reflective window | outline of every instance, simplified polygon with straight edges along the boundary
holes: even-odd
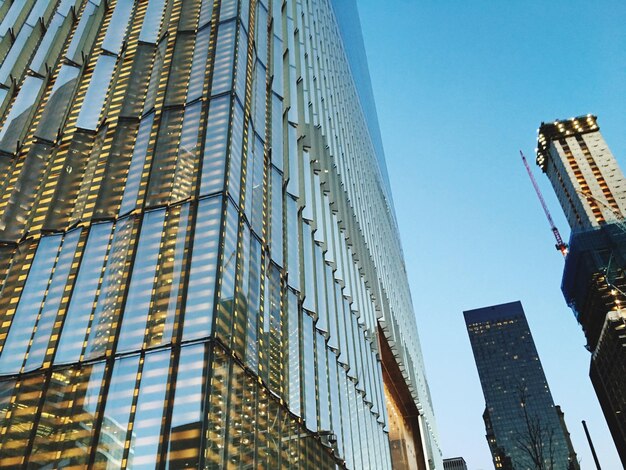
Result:
[[[73,291],[72,297],[65,316],[65,320],[56,355],[55,363],[73,362],[79,359],[96,296],[97,289],[100,281],[111,234],[112,224],[106,223],[93,225],[90,231]]]
[[[222,251],[220,261],[220,269],[221,277],[219,285],[219,291],[217,307],[216,330],[216,335],[220,337],[224,342],[228,343],[231,336],[235,283],[235,275],[237,263],[237,241],[239,225],[238,213],[229,200],[226,209],[226,220],[224,238],[222,244]]]
[[[184,340],[208,336],[211,330],[213,315],[216,274],[222,203],[221,198],[202,199],[198,205],[194,239],[186,301],[183,336]]]
[[[246,76],[247,60],[248,40],[248,36],[244,28],[241,26],[238,30],[237,57],[235,83],[235,90],[237,95],[242,102],[244,102],[246,98]]]
[[[52,141],[56,140],[64,115],[61,111],[66,109],[72,99],[74,91],[79,75],[80,69],[70,65],[63,65],[60,70],[50,93],[50,95],[41,117],[39,125],[35,133],[39,137]]]
[[[145,15],[141,31],[139,35],[139,40],[145,42],[156,43],[158,38],[165,2],[165,0],[150,0]]]
[[[225,92],[231,90],[232,86],[233,63],[235,43],[236,22],[232,21],[227,23],[221,23],[219,27],[216,51],[215,55],[213,77],[211,93],[214,96]],[[222,4],[222,12],[224,10],[227,1]]]
[[[165,209],[147,212],[144,217],[140,234],[126,302],[117,347],[118,352],[140,349],[143,343],[148,315],[150,310],[156,270],[159,257],[159,251],[165,216]]]
[[[200,444],[204,418],[202,413],[204,400],[203,393],[207,370],[204,344],[181,348],[180,358],[176,377],[175,395],[169,432],[169,440],[167,448],[166,469],[171,470],[186,468],[197,468],[198,464]]]
[[[314,349],[315,343],[315,337],[313,325],[313,319],[305,312],[302,316],[302,339],[303,361],[304,394],[305,406],[305,422],[307,429],[316,433],[317,429],[317,407],[316,388],[315,365],[315,353]]]
[[[283,178],[281,173],[273,167],[271,169],[271,198],[270,202],[271,212],[271,239],[270,243],[272,260],[282,267],[283,263],[283,207],[282,186]]]
[[[316,310],[318,317],[316,324],[316,328],[325,333],[328,332],[327,298],[326,293],[326,283],[325,276],[326,266],[323,258],[322,249],[318,244],[314,243],[315,261],[316,287],[317,301],[316,306]]]
[[[120,214],[125,214],[132,210],[136,207],[139,188],[144,167],[154,118],[154,112],[143,118],[140,124],[138,134],[136,139],[126,182],[120,210]]]
[[[211,100],[210,104],[204,150],[200,194],[205,195],[212,194],[223,190],[229,119],[230,107],[230,96],[224,96]]]
[[[155,105],[158,86],[159,88],[159,82],[163,70],[165,53],[167,48],[168,37],[164,37],[159,44],[156,50],[154,61],[152,67],[149,83],[144,104],[143,112],[146,113],[153,109]]]
[[[283,111],[282,113],[283,106],[282,101],[276,94],[272,93],[272,102],[271,133],[271,141],[272,149],[271,153],[272,163],[280,169],[283,169]]]
[[[25,52],[24,49],[27,39],[33,35],[33,27],[25,24],[15,39],[8,53],[4,58],[2,63],[0,66],[0,83],[6,84],[19,58]]]
[[[35,369],[41,367],[50,347],[54,347],[54,344],[50,345],[51,337],[52,333],[63,297],[66,295],[65,291],[71,266],[74,260],[77,245],[82,231],[78,229],[70,232],[65,236],[61,247],[61,251],[57,262],[54,268],[54,273],[48,287],[47,293],[44,305],[42,309],[35,327],[36,329],[33,336],[24,368],[26,371]]]
[[[225,21],[236,16],[237,12],[238,4],[238,0],[225,0],[221,2],[220,17],[219,15],[220,21]]]
[[[154,297],[153,310],[148,323],[146,342],[148,347],[170,342],[174,331],[174,324],[181,307],[182,297],[181,293],[183,278],[183,271],[187,261],[187,231],[189,220],[189,203],[181,206],[171,207],[168,212],[160,259]]]
[[[197,32],[193,56],[191,70],[188,84],[187,99],[188,103],[201,97],[202,95],[207,67],[207,62],[210,38],[212,29],[209,26]]]
[[[277,393],[281,393],[283,364],[282,351],[282,344],[281,297],[281,282],[279,269],[273,264],[270,264],[268,276],[269,282],[269,290],[266,295],[269,301],[265,319],[269,319],[269,328],[266,335],[267,339],[269,364],[269,383],[270,389]]]
[[[251,224],[253,231],[259,236],[263,235],[264,212],[265,186],[264,182],[265,174],[265,163],[263,142],[255,134],[253,142],[249,142],[248,147],[246,174],[246,194],[245,199],[246,213]],[[250,131],[249,136],[254,135]]]
[[[202,115],[202,102],[198,101],[185,109],[179,146],[173,187],[171,201],[174,202],[180,201],[192,196],[192,191],[196,178],[198,163],[199,129]]]
[[[257,62],[255,70],[254,81],[254,95],[253,99],[254,117],[254,124],[257,130],[261,135],[265,135],[264,128],[265,130],[266,108],[266,68],[259,62]],[[276,131],[280,133],[280,126]]]
[[[289,409],[298,416],[301,416],[300,400],[301,396],[300,377],[300,334],[298,297],[293,291],[288,290],[288,308],[287,327],[288,337],[286,349],[287,362],[288,390],[288,397]]]
[[[132,455],[132,470],[138,470],[142,469],[149,470],[157,468],[157,462],[160,439],[165,418],[164,413],[164,402],[169,374],[170,350],[157,353],[147,354],[141,372],[141,380],[130,440],[129,463]]]
[[[206,441],[205,455],[206,463],[209,468],[225,468],[225,436],[227,423],[228,411],[227,407],[228,403],[229,360],[225,352],[219,347],[213,348],[213,360],[211,370],[210,387],[209,392],[208,421],[206,429],[207,443]]]
[[[327,350],[324,336],[318,331],[316,333],[316,360],[317,384],[319,403],[319,428],[323,431],[331,430],[330,415],[330,411],[327,363]]]
[[[194,52],[195,34],[189,33],[179,33],[176,37],[176,41],[174,50],[170,65],[167,89],[165,103],[166,107],[184,103],[188,87],[188,80]],[[185,2],[185,4],[192,2]]]
[[[77,127],[90,130],[94,130],[97,128],[101,111],[105,100],[117,58],[111,56],[101,55],[98,59],[88,88],[84,98],[83,104],[77,120]]]
[[[107,260],[107,264],[104,272],[95,310],[90,325],[90,331],[85,350],[85,358],[89,359],[101,356],[107,351],[114,336],[119,317],[123,292],[120,286],[125,284],[127,273],[125,268],[135,219],[127,218],[117,221]]]
[[[105,36],[102,45],[103,49],[115,54],[119,54],[126,35],[126,30],[131,17],[134,1],[132,0],[118,0],[115,5],[115,9],[112,16]]]
[[[66,57],[72,61],[81,64],[83,59],[82,55],[83,51],[88,51],[96,31],[100,24],[104,7],[103,5],[98,6],[91,1],[88,1],[85,6],[80,18],[79,22],[72,37],[72,40],[66,52]]]
[[[139,356],[134,356],[115,361],[102,419],[95,460],[93,469],[112,470],[122,468],[122,460],[124,456],[127,432],[136,384],[139,361]]]
[[[230,153],[228,161],[228,191],[235,202],[239,204],[240,198],[242,171],[242,149],[244,112],[238,100],[235,100],[235,104],[230,139]]]
[[[213,11],[213,0],[202,0],[202,4],[200,14],[198,26],[199,29],[206,25],[211,19]]]
[[[7,338],[4,343],[0,357],[0,373],[5,374],[20,372],[24,359],[44,298],[56,260],[62,237],[61,235],[43,237],[40,241],[26,283],[13,317]]]
[[[31,76],[27,76],[24,81],[12,106],[0,130],[0,149],[12,153],[16,151],[19,139],[21,138],[24,130],[30,119],[31,113],[42,86],[43,80],[37,77]]]
[[[257,238],[253,236],[250,239],[250,259],[248,287],[248,307],[247,311],[246,344],[246,365],[256,372],[258,372],[258,344],[259,318],[261,306],[261,291],[262,281],[261,277],[262,257],[262,251],[261,244]]]

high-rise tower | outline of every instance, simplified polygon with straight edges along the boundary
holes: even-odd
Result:
[[[585,334],[588,349],[591,353],[590,376],[623,465],[626,467],[626,392],[626,340],[622,332],[626,326],[626,263],[626,179],[601,134],[595,116],[589,115],[573,119],[542,124],[539,130],[537,163],[550,179],[572,230],[563,276],[562,289],[567,303],[573,310]]]
[[[356,13],[337,20],[331,0],[0,0],[0,456],[0,468],[391,468],[397,450],[419,468],[442,468],[412,305],[378,141],[372,141],[376,110],[365,104],[364,82],[350,57],[358,43],[344,49],[342,28],[360,31]]]
[[[496,469],[507,470],[533,468],[578,469],[578,463],[569,438],[551,395],[521,303],[513,302],[505,304],[465,311],[464,316],[486,403],[484,415],[487,439]]]

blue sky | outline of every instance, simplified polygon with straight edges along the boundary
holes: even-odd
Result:
[[[601,131],[619,162],[626,170],[626,1],[549,1],[358,0],[369,64],[412,293],[444,457],[463,456],[472,470],[493,468],[486,442],[482,417],[484,402],[461,311],[521,299],[556,403],[561,405],[583,470],[595,468],[580,422],[586,419],[604,469],[622,468],[588,376],[589,359],[583,335],[560,291],[563,262],[518,153],[522,148],[532,162],[539,123],[592,113],[597,115]],[[569,230],[546,176],[533,164],[533,169],[563,237],[569,238]]]

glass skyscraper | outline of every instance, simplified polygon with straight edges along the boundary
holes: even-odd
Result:
[[[0,468],[134,469],[233,468],[443,468],[375,115],[355,5],[328,0],[0,0]]]
[[[520,301],[465,311],[464,316],[486,403],[484,415],[487,439],[496,469],[508,470],[572,470],[580,468],[560,414],[554,404],[521,303]]]
[[[587,342],[586,347],[591,353],[590,376],[622,463],[626,468],[626,339],[623,334],[626,323],[626,313],[623,308],[626,301],[626,224],[624,218],[626,214],[626,178],[601,133],[596,116],[589,115],[541,124],[538,137],[537,163],[550,180],[572,230],[562,280],[562,292],[583,330]]]

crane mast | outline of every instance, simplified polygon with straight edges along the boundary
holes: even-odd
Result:
[[[564,242],[556,226],[555,225],[539,187],[535,179],[525,156],[520,149],[520,154],[525,167],[537,195],[555,238],[556,242],[555,246],[557,250],[561,252],[564,257],[567,255],[568,247]]]

